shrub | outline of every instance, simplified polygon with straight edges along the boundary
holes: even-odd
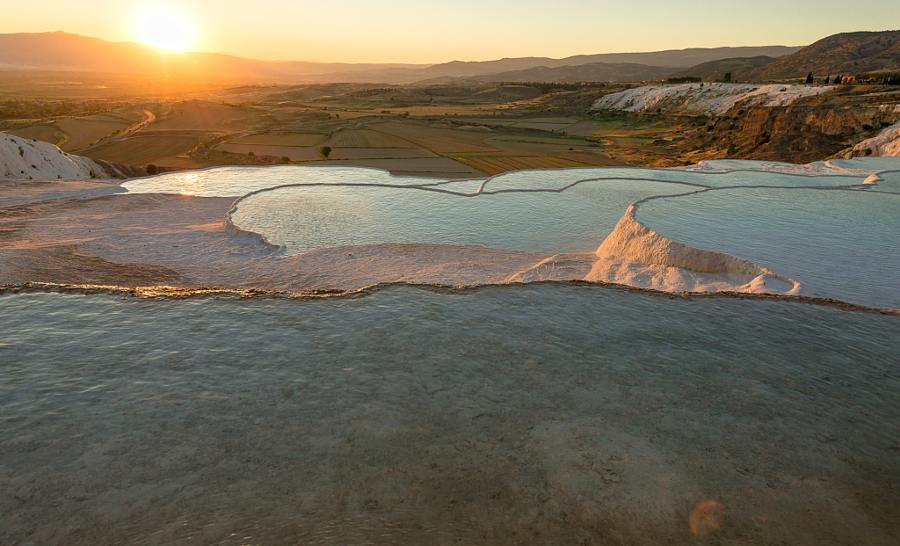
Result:
[[[672,77],[667,79],[666,82],[674,84],[687,83],[699,83],[703,80],[699,77],[691,76],[686,76],[682,77]]]
[[[332,152],[332,148],[329,146],[323,146],[319,148],[320,155],[325,159],[328,159],[330,156]]]
[[[148,164],[145,169],[146,173],[151,176],[156,175],[159,173],[159,168],[154,164]]]
[[[281,163],[286,164],[292,163],[290,157],[286,156],[282,156],[281,159]]]

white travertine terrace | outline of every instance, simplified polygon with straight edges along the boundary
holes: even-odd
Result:
[[[592,110],[643,112],[661,110],[667,113],[682,113],[716,115],[721,115],[726,113],[739,103],[748,106],[764,106],[768,107],[787,106],[803,98],[820,95],[831,90],[831,87],[782,84],[759,85],[755,84],[701,83],[643,86],[608,95],[601,98],[593,105]]]
[[[15,180],[74,180],[98,178],[105,178],[109,176],[104,167],[97,162],[91,159],[66,153],[53,144],[21,138],[7,133],[0,133],[0,179]]]
[[[126,183],[129,194],[113,195],[121,187],[88,188],[104,198],[82,198],[76,206],[48,194],[54,190],[68,197],[76,190],[60,183],[0,185],[0,203],[30,204],[23,214],[0,220],[8,234],[0,244],[0,284],[19,285],[32,282],[103,283],[119,286],[170,286],[186,289],[212,288],[289,291],[328,290],[357,290],[387,283],[442,285],[459,287],[549,281],[580,281],[617,284],[675,293],[738,293],[806,296],[800,275],[797,280],[740,257],[688,245],[641,222],[639,210],[654,199],[673,199],[736,188],[837,190],[841,192],[884,192],[876,175],[895,172],[890,159],[877,162],[880,169],[866,167],[864,159],[851,162],[805,166],[746,162],[714,162],[692,173],[673,169],[666,176],[680,173],[694,182],[651,179],[653,173],[637,170],[629,180],[672,184],[674,192],[642,198],[597,227],[598,239],[583,250],[565,253],[548,248],[539,252],[460,243],[437,244],[431,241],[400,243],[391,235],[373,244],[325,245],[294,255],[267,241],[266,234],[244,230],[231,216],[248,196],[288,187],[344,186],[350,191],[357,186],[387,190],[401,188],[445,195],[447,199],[499,199],[504,195],[528,192],[563,193],[583,183],[622,179],[622,169],[580,173],[584,178],[557,185],[553,170],[522,177],[526,186],[492,190],[490,183],[466,186],[461,194],[438,182],[409,181],[391,184],[386,174],[366,184],[350,171],[327,184],[328,169],[254,169],[243,173],[254,181],[254,192],[242,182],[243,196],[235,200],[233,192],[209,184],[221,172],[240,179],[235,169],[199,173],[208,180],[201,185],[214,193],[206,198],[179,193],[184,182],[177,174]],[[738,179],[730,175],[743,172],[770,173],[793,179],[773,187],[772,180]],[[532,183],[542,176],[549,178],[546,189]],[[364,171],[357,175],[370,178],[379,173]],[[283,184],[292,177],[306,181]],[[197,177],[198,173],[186,172],[183,177]],[[264,180],[270,171],[274,179]]]
[[[778,275],[759,265],[727,254],[694,248],[674,241],[641,224],[635,217],[636,205],[631,205],[614,230],[604,241],[596,251],[596,261],[585,279],[594,282],[614,282],[670,292],[702,292],[733,291],[749,293],[780,293],[788,295],[800,294],[800,283]]]

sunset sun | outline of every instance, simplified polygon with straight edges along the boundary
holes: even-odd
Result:
[[[153,6],[140,9],[134,13],[133,30],[135,38],[141,42],[162,49],[172,51],[184,51],[192,46],[195,35],[195,31],[186,15],[177,8],[169,6]]]

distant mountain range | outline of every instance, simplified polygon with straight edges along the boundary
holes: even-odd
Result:
[[[754,57],[743,57],[723,59],[700,64],[689,69],[674,74],[673,77],[695,77],[700,78],[704,81],[720,81],[726,73],[731,73],[734,80],[741,80],[748,76],[752,71],[768,65],[777,60],[775,57],[767,56],[756,56]]]
[[[900,68],[900,31],[846,33],[831,36],[806,47],[778,46],[699,48],[642,53],[621,53],[573,56],[561,59],[542,57],[510,58],[478,62],[457,61],[433,65],[401,64],[371,64],[262,61],[215,53],[166,53],[145,45],[125,42],[112,42],[60,32],[31,34],[0,34],[0,69],[15,69],[128,74],[254,83],[372,83],[395,84],[473,82],[653,81],[675,76],[693,76],[716,81],[730,71],[736,80],[773,80],[805,77],[811,71],[818,76],[841,73],[848,74]]]
[[[798,52],[801,47],[771,46],[763,47],[737,47],[699,48],[642,53],[618,53],[574,56],[561,59],[537,57],[510,58],[490,61],[472,62],[453,61],[407,72],[403,80],[396,83],[409,83],[438,78],[477,78],[483,76],[495,76],[504,73],[513,73],[518,78],[524,77],[523,71],[535,69],[542,71],[546,69],[604,64],[625,66],[637,64],[653,68],[666,68],[672,71],[723,58],[766,55],[774,58]],[[603,80],[581,79],[577,81],[605,81]]]
[[[633,63],[591,63],[582,65],[551,67],[544,66],[533,68],[477,76],[471,79],[478,82],[489,82],[496,83],[501,82],[512,83],[535,82],[624,82],[651,81],[665,79],[673,73],[673,68]]]
[[[149,75],[163,74],[182,77],[219,78],[225,80],[298,81],[334,73],[348,74],[362,71],[424,68],[429,65],[399,64],[365,64],[261,61],[214,53],[167,53],[146,45],[127,42],[113,42],[61,32],[39,33],[0,34],[0,68],[10,68],[52,71],[70,71]]]
[[[643,53],[622,53],[574,56],[562,59],[539,57],[511,58],[479,62],[456,61],[434,65],[399,64],[370,64],[262,61],[215,53],[166,53],[145,45],[125,42],[113,42],[61,32],[27,34],[0,34],[0,68],[54,71],[69,71],[188,77],[279,83],[310,83],[355,82],[405,84],[437,79],[478,79],[482,81],[496,81],[500,74],[514,82],[539,79],[591,81],[656,79],[690,66],[723,58],[764,55],[778,57],[797,52],[800,48],[783,46],[720,48],[701,48]]]

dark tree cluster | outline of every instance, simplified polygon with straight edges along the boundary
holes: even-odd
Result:
[[[900,85],[900,72],[880,72],[876,73],[869,73],[856,76],[857,81],[866,83],[884,85]]]
[[[680,83],[700,83],[703,79],[699,77],[689,76],[685,76],[683,77],[673,77],[666,80],[667,83],[679,84]]]

